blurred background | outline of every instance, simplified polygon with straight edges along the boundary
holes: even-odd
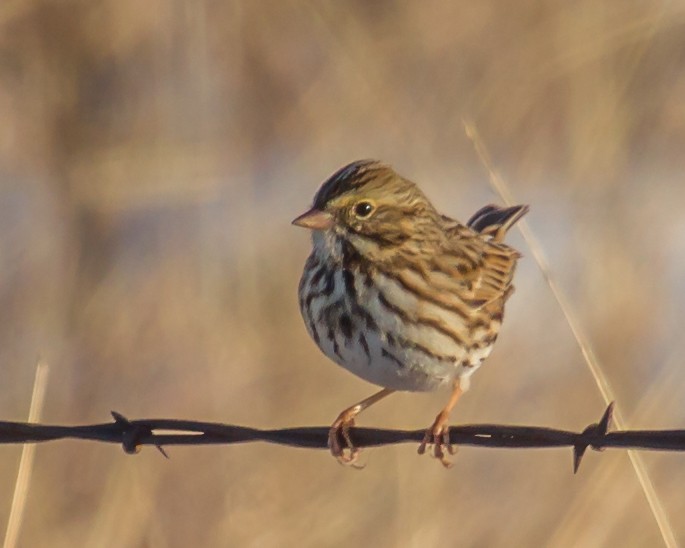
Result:
[[[685,345],[681,332],[685,309],[685,2],[619,0],[438,2],[149,0],[53,1],[3,0],[0,17],[0,420],[26,420],[38,357],[50,365],[42,422],[64,424],[107,422],[112,408],[131,418],[188,418],[263,427],[329,424],[341,410],[376,390],[328,361],[309,339],[300,319],[295,289],[309,248],[309,235],[289,222],[309,205],[318,185],[341,165],[358,158],[380,158],[420,185],[443,212],[464,221],[483,203],[500,202],[461,122],[472,119],[515,200],[532,205],[528,220],[591,340],[631,428],[685,427]],[[171,448],[168,462],[151,448],[132,459],[112,445],[66,441],[38,446],[19,546],[207,546],[657,546],[664,542],[624,451],[589,454],[575,477],[570,450],[499,450],[463,447],[449,472],[409,445],[365,451],[363,472],[340,467],[326,452],[262,445]],[[454,422],[531,424],[579,430],[600,418],[604,405],[569,327],[517,229],[508,240],[524,253],[500,341],[453,415]],[[678,539],[685,544],[685,454],[642,453]],[[444,394],[397,394],[362,415],[362,426],[426,428],[448,397]],[[7,523],[21,446],[0,446],[0,528]]]

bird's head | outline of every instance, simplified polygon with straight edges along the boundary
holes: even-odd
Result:
[[[438,216],[430,202],[414,183],[400,176],[388,165],[372,160],[362,160],[351,163],[339,170],[324,182],[316,194],[312,208],[294,220],[293,224],[346,239],[360,251],[402,246],[406,242],[416,239],[417,234],[425,233],[425,225],[437,222]]]

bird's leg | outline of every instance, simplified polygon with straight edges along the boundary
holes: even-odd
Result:
[[[328,447],[334,457],[342,464],[353,464],[358,457],[359,451],[352,443],[349,433],[349,428],[354,426],[356,416],[364,410],[380,400],[393,393],[395,391],[386,388],[348,408],[341,412],[330,428],[328,438]]]
[[[447,424],[451,412],[460,397],[464,392],[460,380],[456,379],[454,386],[453,391],[447,404],[437,416],[431,427],[427,431],[418,449],[418,454],[425,454],[427,446],[433,445],[433,455],[440,460],[443,465],[448,469],[452,464],[445,455],[444,451],[445,447],[451,456],[456,452],[450,443],[449,438],[449,427]]]

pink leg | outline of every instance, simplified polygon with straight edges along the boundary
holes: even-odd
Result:
[[[359,451],[353,444],[349,435],[349,428],[354,426],[356,416],[364,410],[377,402],[396,391],[389,389],[384,389],[342,411],[332,425],[329,431],[328,442],[328,446],[333,456],[342,464],[353,464],[358,457]],[[344,440],[344,444],[340,442]],[[349,450],[346,454],[346,449]]]
[[[423,440],[418,449],[418,454],[425,454],[427,446],[433,445],[433,455],[440,460],[443,465],[448,469],[452,464],[445,455],[445,448],[452,456],[455,452],[449,441],[449,427],[447,423],[449,419],[449,415],[464,391],[459,380],[457,380],[454,385],[453,391],[447,404],[436,417],[431,427],[427,430]]]

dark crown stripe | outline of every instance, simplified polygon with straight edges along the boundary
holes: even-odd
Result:
[[[323,184],[317,193],[314,199],[314,206],[318,208],[323,208],[330,200],[347,192],[356,186],[364,184],[376,176],[377,171],[385,166],[374,160],[360,160],[343,167],[328,178]]]

